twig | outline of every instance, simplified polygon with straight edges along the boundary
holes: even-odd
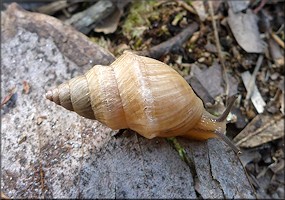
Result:
[[[254,71],[252,75],[248,84],[248,88],[249,88],[247,92],[247,94],[245,100],[247,101],[251,98],[253,90],[255,83],[255,81],[257,73],[259,70],[261,66],[263,59],[264,56],[261,54],[258,58]]]
[[[284,41],[281,40],[278,36],[279,35],[277,35],[273,32],[270,33],[270,34],[272,38],[276,41],[276,43],[282,47],[284,49],[285,48],[284,45]]]
[[[185,42],[193,33],[197,31],[198,27],[198,24],[195,22],[193,22],[181,32],[179,34],[164,42],[152,47],[148,50],[136,52],[139,55],[147,56],[158,59],[159,58],[163,55],[167,54],[168,53],[174,48],[176,48],[182,46]]]
[[[261,0],[261,2],[258,7],[253,10],[253,13],[256,14],[260,11],[267,2],[269,0]]]
[[[211,17],[213,16],[209,16],[205,19],[208,21],[212,21],[212,19],[217,20],[222,20],[224,17],[220,15],[214,15],[216,16]]]
[[[226,67],[224,63],[224,60],[222,54],[220,42],[215,19],[214,18],[214,13],[213,8],[212,1],[208,1],[209,5],[209,9],[212,21],[212,25],[214,30],[214,33],[218,55],[220,62],[222,66],[223,72],[223,78],[225,85],[225,93],[227,97],[229,93],[229,92],[228,75],[227,77]]]

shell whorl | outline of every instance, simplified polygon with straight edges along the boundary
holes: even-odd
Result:
[[[73,78],[67,82],[60,85],[56,88],[47,92],[46,94],[46,98],[65,108],[69,110],[74,111],[78,114],[89,119],[95,119],[108,126],[113,129],[127,128],[121,101],[117,86],[116,80],[114,76],[114,70],[109,66],[96,65],[91,69],[84,75],[77,77]]]
[[[56,88],[46,93],[46,98],[54,102],[59,105],[60,105],[69,110],[74,111],[80,115],[90,119],[96,119],[90,103],[89,89],[88,82],[85,76],[84,75],[82,76],[76,77],[70,80],[66,83],[64,83],[60,85]]]

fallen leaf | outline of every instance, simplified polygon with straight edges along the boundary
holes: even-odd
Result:
[[[209,103],[214,105],[215,101],[212,97],[208,92],[207,89],[203,87],[199,80],[194,76],[187,76],[189,77],[185,77],[186,81],[190,84],[192,88],[198,96],[202,99],[205,104]]]
[[[244,10],[248,8],[248,6],[250,3],[250,1],[248,0],[236,1],[238,0],[229,0],[228,2],[227,0],[229,7],[234,11],[232,12],[237,13]]]
[[[208,93],[214,98],[224,93],[222,74],[222,69],[219,63],[215,62],[214,62],[212,66],[208,68],[203,70],[198,67],[198,65],[193,65],[191,70],[191,74],[197,78],[203,87],[207,89]],[[229,96],[231,96],[237,93],[237,87],[238,83],[236,79],[228,74],[228,78],[229,78],[228,82],[230,91],[229,92]]]
[[[260,145],[280,138],[283,137],[284,133],[284,118],[281,116],[272,117],[272,115],[258,115],[233,139],[233,141],[237,146],[245,148],[250,148],[255,147]]]
[[[231,30],[237,42],[246,52],[251,53],[260,53],[264,52],[264,50],[265,46],[263,41],[261,40],[259,30],[257,24],[257,19],[256,15],[252,13],[252,12],[249,8],[246,13],[236,13],[236,14],[230,9],[228,10],[228,14],[227,20]]]
[[[102,32],[106,34],[114,33],[117,29],[121,16],[123,15],[124,7],[132,1],[130,0],[119,0],[121,1],[112,2],[115,4],[115,8],[113,12],[108,16],[100,21],[100,22],[96,24],[96,26],[94,29],[95,32]]]
[[[98,23],[94,29],[95,32],[102,32],[106,34],[112,33],[116,31],[118,26],[119,21],[122,14],[122,13],[117,7],[114,12],[113,10],[113,13],[104,19],[103,18],[102,22]]]

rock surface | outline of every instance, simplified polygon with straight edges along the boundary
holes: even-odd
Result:
[[[95,121],[88,120],[64,109],[45,99],[44,95],[47,90],[77,75],[82,74],[95,64],[107,64],[113,61],[114,57],[107,51],[90,42],[88,38],[56,19],[42,14],[28,12],[21,9],[15,4],[11,4],[6,11],[1,13],[2,20],[1,27],[2,38],[1,51],[2,72],[1,77],[1,89],[2,99],[9,93],[9,89],[16,88],[16,92],[13,98],[14,102],[4,105],[1,111],[1,191],[10,198],[198,198],[255,198],[255,195],[244,170],[237,156],[228,147],[218,140],[214,139],[207,142],[192,142],[182,139],[178,139],[193,162],[191,166],[182,161],[174,148],[164,139],[147,140],[134,133],[125,133],[118,138],[112,137],[116,132]],[[23,90],[23,81],[27,82],[30,87],[27,94]]]

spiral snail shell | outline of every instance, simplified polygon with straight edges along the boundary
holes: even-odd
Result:
[[[180,136],[192,139],[203,140],[219,136],[227,142],[231,147],[236,148],[223,133],[226,131],[226,117],[229,112],[231,104],[220,119],[215,117],[206,111],[200,98],[198,98],[189,85],[176,71],[167,65],[159,61],[146,57],[136,55],[130,52],[125,52],[109,66],[96,65],[82,76],[76,77],[46,93],[46,98],[67,109],[75,112],[84,117],[97,120],[109,127],[113,129],[123,129],[128,128],[133,130],[145,137],[150,139],[156,137],[169,137]]]

